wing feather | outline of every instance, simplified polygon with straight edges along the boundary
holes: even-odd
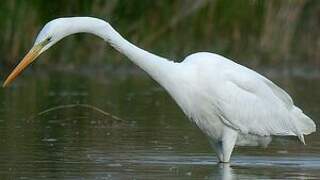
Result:
[[[219,98],[215,100],[216,104],[215,105],[219,112],[221,118],[224,123],[244,133],[250,133],[264,136],[273,135],[300,135],[304,133],[298,126],[298,124],[292,116],[292,110],[296,109],[290,96],[283,90],[269,80],[249,69],[237,69],[237,71],[231,71],[226,73],[224,82],[217,93]]]

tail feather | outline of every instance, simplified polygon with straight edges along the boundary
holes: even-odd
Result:
[[[299,140],[305,145],[306,145],[304,138],[304,135],[302,134],[298,136]]]
[[[304,140],[303,135],[306,135],[311,134],[311,133],[316,131],[316,126],[313,120],[303,113],[302,110],[295,106],[292,112],[292,119],[294,120],[297,130],[299,131],[297,135],[302,142],[304,143]]]

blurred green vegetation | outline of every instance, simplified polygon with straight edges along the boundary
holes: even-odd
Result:
[[[287,68],[293,66],[307,65],[320,68],[320,1],[316,0],[199,0],[163,0],[159,1],[143,0],[89,0],[67,1],[58,0],[52,1],[32,0],[28,1],[18,0],[3,0],[0,7],[0,22],[1,34],[0,39],[1,67],[13,67],[31,47],[38,32],[46,22],[58,17],[69,16],[92,16],[101,18],[106,20],[126,38],[135,44],[147,50],[176,61],[182,61],[186,55],[199,51],[207,51],[221,54],[243,64],[251,66],[274,66]],[[77,35],[68,38],[41,56],[39,63],[45,66],[52,64],[56,67],[91,67],[109,66],[115,68],[122,66],[132,67],[130,61],[123,61],[125,58],[100,39],[87,35]]]

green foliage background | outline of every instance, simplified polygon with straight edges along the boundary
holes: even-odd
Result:
[[[290,68],[292,66],[306,65],[319,68],[320,64],[320,1],[316,0],[199,0],[159,0],[155,1],[149,0],[86,0],[68,1],[58,0],[54,1],[32,0],[28,1],[18,0],[7,0],[0,3],[0,27],[1,31],[0,42],[1,59],[0,63],[2,67],[13,67],[31,47],[37,33],[45,23],[57,17],[70,16],[93,16],[107,20],[126,38],[137,45],[147,50],[176,61],[182,61],[186,55],[199,51],[208,51],[221,54],[248,66],[266,66]],[[52,64],[56,67],[102,67],[106,66],[115,68],[119,66],[132,67],[129,61],[122,61],[126,58],[114,50],[104,42],[97,38],[89,35],[77,35],[65,39],[42,56],[41,64],[48,67]]]

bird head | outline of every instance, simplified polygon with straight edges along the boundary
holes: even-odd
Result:
[[[42,29],[38,35],[33,46],[29,52],[28,52],[22,60],[15,68],[7,78],[3,84],[3,87],[7,86],[7,85],[15,79],[21,72],[41,54],[52,46],[64,37],[68,35],[68,31],[66,31],[66,27],[64,22],[66,18],[60,18],[51,21],[46,24]]]

